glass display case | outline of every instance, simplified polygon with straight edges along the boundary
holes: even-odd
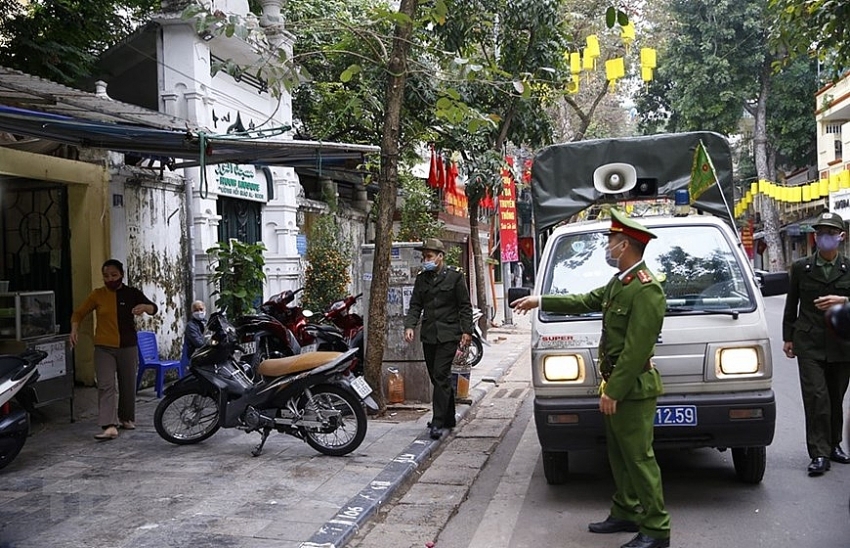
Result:
[[[39,338],[55,334],[57,329],[55,313],[55,295],[53,291],[33,291],[31,292],[14,292],[0,293],[0,339],[26,340]]]

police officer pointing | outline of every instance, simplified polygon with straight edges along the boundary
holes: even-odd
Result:
[[[420,336],[426,365],[433,388],[433,416],[429,426],[431,439],[439,439],[445,429],[451,429],[456,425],[454,389],[451,380],[451,367],[459,344],[469,345],[473,331],[471,302],[463,274],[459,270],[444,264],[445,248],[439,239],[429,238],[417,250],[422,252],[422,271],[417,275],[404,323],[405,329],[404,339],[408,343],[413,341],[415,327],[422,321]]]
[[[646,244],[656,236],[640,224],[613,209],[605,258],[618,272],[606,285],[584,294],[529,296],[514,301],[511,306],[521,313],[541,305],[546,311],[570,314],[603,312],[602,333],[598,350],[600,372],[604,380],[600,389],[599,409],[604,415],[607,447],[610,464],[616,487],[609,516],[603,521],[589,524],[589,531],[597,533],[638,532],[636,536],[620,548],[667,548],[670,544],[670,519],[664,504],[660,471],[653,452],[654,421],[657,397],[663,393],[662,381],[651,360],[665,315],[666,301],[663,290],[642,259]]]

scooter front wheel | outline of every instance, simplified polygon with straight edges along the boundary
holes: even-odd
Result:
[[[334,385],[317,385],[310,389],[310,396],[301,397],[300,407],[306,419],[327,423],[327,427],[322,429],[302,427],[302,431],[308,444],[318,452],[331,456],[342,456],[354,451],[362,442],[365,437],[367,428],[367,419],[366,414],[359,400],[350,390]]]
[[[20,452],[24,445],[28,434],[28,428],[24,431],[19,431],[6,437],[0,438],[0,469],[4,468],[14,460]]]
[[[479,363],[480,363],[483,357],[483,346],[481,341],[477,336],[473,336],[467,350],[465,351],[466,363],[468,367],[474,367]]]
[[[198,443],[212,436],[219,428],[219,411],[217,403],[214,398],[199,392],[196,388],[190,387],[167,394],[157,407],[154,416],[154,423],[157,433],[165,440],[173,444],[184,445]]]

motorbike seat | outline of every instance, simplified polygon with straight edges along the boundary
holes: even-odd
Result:
[[[320,366],[329,363],[338,357],[343,353],[337,352],[320,351],[322,352],[312,352],[281,358],[274,358],[265,360],[258,365],[258,372],[262,375],[275,377],[287,375],[305,371],[316,368]]]

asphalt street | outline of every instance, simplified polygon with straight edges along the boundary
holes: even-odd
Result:
[[[296,438],[273,433],[259,458],[250,455],[260,435],[224,429],[205,442],[189,446],[173,446],[156,435],[152,419],[158,400],[150,387],[137,394],[137,430],[122,432],[118,439],[99,443],[91,437],[97,432],[95,388],[75,388],[74,419],[71,423],[68,402],[59,402],[36,410],[31,435],[18,458],[0,473],[0,544],[16,548],[82,548],[169,547],[302,548],[345,545],[409,479],[429,461],[437,449],[455,434],[436,441],[427,437],[428,405],[414,404],[390,410],[386,417],[370,419],[366,439],[356,451],[345,457],[324,457]],[[481,363],[471,372],[470,404],[457,405],[461,420],[493,389],[498,389],[503,374],[528,348],[530,339],[527,321],[520,319],[514,325],[492,330]]]

